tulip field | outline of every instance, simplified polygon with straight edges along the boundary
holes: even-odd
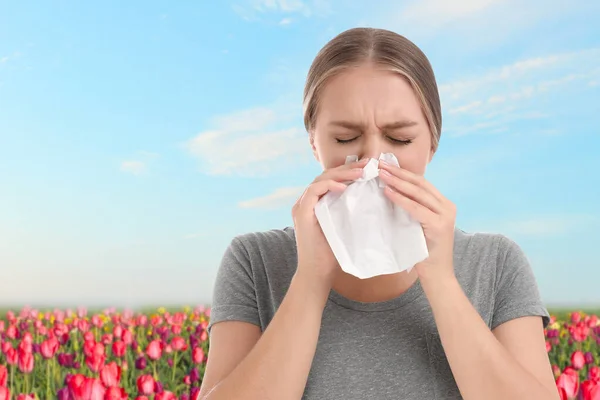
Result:
[[[117,311],[113,309],[92,313],[85,309],[42,311],[28,308],[0,313],[0,400],[122,400],[196,400],[206,364],[209,343],[206,329],[210,315],[210,308],[198,307],[169,311],[163,308],[150,312]],[[546,331],[546,346],[556,381],[557,389],[563,399],[600,400],[600,320],[596,314],[576,311],[553,317]]]

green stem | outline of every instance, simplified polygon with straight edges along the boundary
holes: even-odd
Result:
[[[10,389],[11,393],[14,393],[14,365],[11,365],[10,380]]]
[[[155,382],[157,380],[158,380],[157,372],[156,367],[156,361],[152,361],[154,377]]]
[[[50,360],[47,361],[46,382],[46,390],[48,400],[50,397],[51,399],[50,379],[51,373],[51,367]]]
[[[176,368],[177,360],[177,352],[174,352],[174,357],[173,361],[172,374],[171,382],[174,384]]]

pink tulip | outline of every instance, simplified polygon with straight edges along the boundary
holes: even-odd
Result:
[[[16,399],[17,400],[36,400],[35,396],[32,394],[19,394]]]
[[[104,364],[106,359],[104,347],[103,343],[96,343],[93,348],[91,356],[86,357],[86,364],[92,371],[98,373]]]
[[[561,375],[557,378],[556,383],[558,389],[561,394],[561,399],[564,394],[566,399],[570,399],[576,396],[579,390],[579,378],[578,374],[576,370],[570,367],[566,367]]]
[[[121,369],[114,361],[101,368],[100,372],[100,378],[105,387],[109,388],[114,386],[118,386],[120,382],[121,376]]]
[[[148,400],[150,399],[146,396],[138,396],[134,399],[137,400]]]
[[[154,340],[152,341],[151,341],[146,350],[146,353],[150,359],[155,360],[161,359],[162,353],[161,340]]]
[[[201,364],[203,362],[204,358],[204,353],[201,347],[195,347],[193,350],[192,356],[193,362],[197,364]]]
[[[166,391],[164,391],[160,393],[155,395],[155,400],[177,400],[177,398],[172,392]]]
[[[175,336],[171,341],[171,347],[176,351],[183,351],[187,350],[187,343],[185,339],[184,338],[180,336]]]
[[[121,341],[117,341],[112,343],[112,351],[115,356],[120,358],[124,356],[126,351],[126,344]]]
[[[115,325],[113,329],[113,334],[115,338],[121,338],[123,333],[123,329],[121,325]]]
[[[13,348],[9,348],[6,352],[5,354],[6,354],[7,363],[10,365],[16,365],[18,361],[18,355],[17,350]]]
[[[10,400],[10,393],[9,389],[3,386],[0,386],[0,400]]]
[[[546,347],[546,351],[547,353],[551,351],[552,347],[552,346],[549,341],[546,341],[545,343]]]
[[[583,352],[582,352],[578,350],[574,352],[573,352],[571,356],[571,366],[577,370],[581,370],[584,367],[585,363],[585,358]]]
[[[133,336],[132,332],[128,330],[124,330],[121,337],[122,341],[127,345],[129,345],[131,344],[133,340]]]
[[[138,392],[145,395],[150,395],[154,393],[155,386],[155,382],[154,378],[150,375],[141,375],[137,380],[137,384]]]
[[[23,373],[24,373],[28,374],[32,372],[34,367],[34,357],[32,353],[33,352],[30,352],[19,350],[18,359],[18,364],[19,370]]]
[[[59,347],[59,345],[58,340],[54,337],[52,337],[42,342],[41,347],[41,353],[44,359],[49,359],[53,358],[57,351]]]

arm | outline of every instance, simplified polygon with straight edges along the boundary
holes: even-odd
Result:
[[[546,351],[541,317],[526,317],[514,319],[499,326],[492,332],[472,305],[456,279],[448,279],[444,281],[423,282],[423,287],[431,305],[441,341],[459,389],[466,400],[484,399],[544,400],[559,399]]]
[[[206,379],[203,383],[200,399],[205,400],[237,399],[252,400],[272,400],[300,399],[303,394],[316,348],[323,311],[329,291],[316,287],[312,281],[297,273],[292,280],[290,287],[281,305],[265,331],[250,351],[247,345],[239,351],[237,355],[228,354],[226,349],[240,339],[231,334],[234,328],[230,328],[227,323],[215,324],[212,334],[209,359],[206,371]],[[227,367],[219,368],[225,362],[232,371],[226,375]],[[232,359],[240,362],[233,368]],[[217,347],[213,350],[213,341]],[[238,354],[244,350],[247,354]]]

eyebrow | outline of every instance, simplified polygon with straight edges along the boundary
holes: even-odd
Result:
[[[418,125],[417,121],[407,120],[400,120],[392,122],[386,124],[381,127],[381,130],[394,130],[401,129]],[[351,130],[360,131],[364,131],[364,124],[349,121],[339,120],[337,121],[331,121],[328,125],[335,126],[346,128]]]

